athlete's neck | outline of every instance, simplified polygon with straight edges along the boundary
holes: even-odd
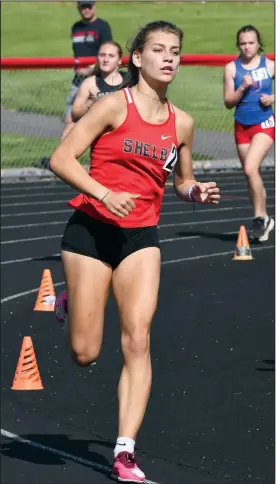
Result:
[[[120,73],[116,70],[110,73],[101,73],[101,76],[107,84],[111,85],[115,85],[120,84],[121,81],[122,83],[122,77]]]
[[[242,65],[250,66],[250,67],[254,66],[254,67],[258,66],[258,65],[260,61],[260,56],[258,53],[251,58],[240,56],[240,61]]]
[[[139,83],[133,88],[139,95],[145,96],[155,101],[162,103],[166,102],[166,93],[167,87],[161,87],[159,90],[151,88],[149,85],[145,84],[143,85]]]

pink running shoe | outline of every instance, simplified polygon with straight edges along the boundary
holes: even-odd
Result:
[[[67,295],[66,291],[64,291],[57,297],[55,305],[55,312],[57,321],[61,322],[59,323],[64,323],[67,317]]]
[[[120,452],[115,459],[113,466],[111,477],[116,480],[121,482],[144,483],[145,479],[145,475],[138,467],[136,463],[135,454],[131,454],[127,452]]]

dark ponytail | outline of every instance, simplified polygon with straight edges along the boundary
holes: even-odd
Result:
[[[149,23],[141,29],[140,29],[130,46],[128,43],[127,47],[129,51],[129,55],[128,72],[125,80],[122,87],[131,87],[137,84],[139,79],[139,69],[133,64],[132,57],[134,52],[141,52],[143,51],[148,40],[149,35],[155,32],[159,32],[160,31],[168,33],[172,33],[176,35],[179,39],[180,43],[180,48],[182,47],[183,35],[183,31],[174,24],[169,22],[163,21],[155,21]]]

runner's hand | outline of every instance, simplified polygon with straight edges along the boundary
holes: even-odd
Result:
[[[253,81],[252,77],[248,74],[247,74],[243,77],[242,86],[244,89],[248,89],[253,83]]]
[[[260,101],[262,105],[268,107],[266,106],[270,106],[273,102],[274,100],[274,96],[272,95],[261,94],[260,97]]]
[[[120,218],[123,218],[129,214],[136,206],[134,200],[140,197],[140,195],[126,192],[116,192],[110,191],[104,198],[102,202],[104,204],[108,211],[115,215],[116,215]]]
[[[192,198],[193,198],[195,202],[205,204],[218,204],[219,202],[220,196],[219,191],[220,193],[220,189],[217,187],[215,182],[211,182],[203,183],[197,182],[192,192]]]

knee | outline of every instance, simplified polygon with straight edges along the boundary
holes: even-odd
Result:
[[[98,357],[100,353],[100,345],[93,344],[89,344],[86,340],[79,340],[77,341],[73,339],[71,342],[71,346],[72,356],[76,364],[80,366],[88,366],[95,361]]]
[[[256,166],[248,164],[244,166],[244,172],[245,176],[249,179],[251,179],[259,175],[259,168]]]
[[[149,345],[150,347],[149,338],[149,333],[148,329],[136,329],[132,331],[122,332],[122,347],[123,353],[125,357],[129,357],[133,356],[138,357],[147,355],[149,352]]]

